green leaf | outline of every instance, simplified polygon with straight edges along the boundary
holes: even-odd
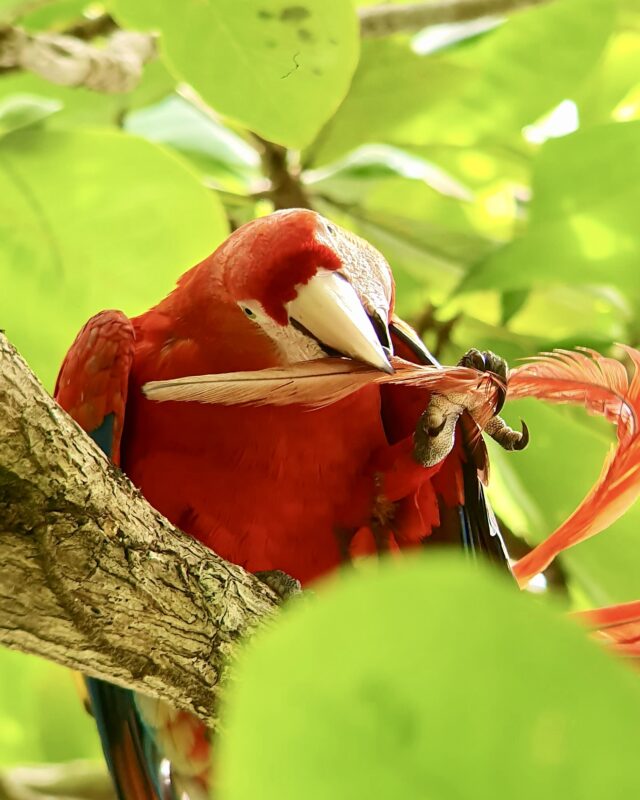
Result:
[[[22,4],[19,0],[0,0],[0,24],[5,23],[13,23],[15,19],[17,11]]]
[[[31,31],[54,30],[59,31],[82,19],[82,11],[91,3],[86,0],[57,0],[53,2],[49,1],[37,7],[37,3],[26,2],[22,4],[28,11],[20,20],[20,25]]]
[[[625,120],[637,119],[640,115],[640,17],[638,13],[635,30],[623,30],[611,39],[600,63],[592,76],[584,85],[576,98],[582,127],[609,122],[614,118]]]
[[[530,224],[526,233],[478,265],[461,284],[460,291],[492,288],[500,290],[547,286],[551,284],[596,284],[612,286],[634,293],[637,288],[637,270],[640,259],[640,229],[637,223],[637,209],[640,202],[640,121],[592,128],[546,143],[535,164]]]
[[[177,4],[171,0],[114,0],[115,14],[130,27],[160,29],[163,50],[178,76],[191,84],[212,107],[266,138],[290,147],[302,147],[310,142],[344,97],[357,62],[359,41],[357,17],[351,3],[344,0],[309,0],[288,4],[283,0],[261,0],[260,4],[227,0],[193,0]]]
[[[0,137],[9,132],[35,124],[60,110],[62,106],[60,102],[52,99],[28,95],[13,95],[6,98],[0,98]]]
[[[501,297],[501,323],[505,326],[509,323],[511,319],[521,311],[526,304],[530,293],[526,290],[505,291]]]
[[[420,56],[411,49],[407,41],[388,38],[363,41],[361,58],[348,94],[338,111],[321,132],[307,155],[307,161],[316,164],[325,163],[366,142],[389,141],[412,141],[415,117],[426,109],[430,112],[450,96],[458,94],[465,82],[471,79],[471,72],[442,58]]]
[[[546,341],[544,348],[564,346],[573,339],[575,344],[594,346],[598,349],[605,343],[609,345],[617,341],[626,341],[629,337],[629,324],[633,319],[633,310],[620,292],[600,287],[564,285],[529,291],[525,305],[510,322],[510,329],[521,334],[538,336]],[[472,302],[474,295],[463,295],[467,303]]]
[[[375,221],[356,206],[344,209],[333,205],[326,199],[314,198],[314,207],[321,213],[366,239],[381,251],[392,267],[397,290],[396,312],[404,317],[412,317],[420,313],[429,301],[436,303],[442,302],[460,280],[461,266],[440,257],[415,239],[405,237],[395,229],[393,221],[388,221],[382,213]]]
[[[5,649],[0,650],[0,765],[11,765],[15,763],[54,762],[77,758],[100,757],[100,746],[94,720],[85,711],[71,671],[41,659]]]
[[[640,792],[640,774],[637,768],[637,720],[640,713],[640,687],[633,671],[598,649],[583,630],[530,597],[519,594],[511,582],[465,562],[448,560],[432,555],[405,559],[353,574],[321,591],[319,597],[293,607],[248,645],[229,686],[219,768],[221,796],[226,800],[352,799],[496,798],[538,800],[542,797],[627,800]]]
[[[509,135],[518,136],[524,126],[536,120],[575,92],[583,83],[585,76],[597,63],[612,31],[615,15],[614,5],[608,0],[561,0],[525,10],[512,16],[501,26],[479,40],[475,46],[462,49],[457,59],[458,64],[474,71],[475,78],[464,87],[461,96],[453,98],[426,121],[426,133],[433,139],[444,127],[448,143],[467,145],[487,139],[506,139]],[[567,33],[570,29],[572,46],[568,46]]]
[[[35,75],[23,72],[12,72],[0,77],[0,98],[9,97],[13,95],[34,95],[62,104],[62,108],[53,118],[49,124],[54,127],[110,125],[120,125],[123,116],[132,109],[158,101],[171,93],[175,86],[175,82],[159,59],[146,65],[140,84],[132,92],[121,94],[101,94],[84,88],[57,86]]]
[[[561,0],[522,11],[475,42],[441,56],[420,56],[413,52],[408,41],[380,40],[365,43],[361,61],[349,93],[340,109],[310,149],[314,163],[323,163],[364,142],[387,141],[424,147],[447,144],[467,148],[478,143],[508,142],[510,146],[522,149],[521,129],[541,116],[577,90],[590,70],[596,65],[612,29],[615,10],[610,0]],[[568,46],[567,31],[571,31],[571,46]]]
[[[174,95],[153,106],[141,109],[128,115],[125,121],[125,129],[150,140],[169,145],[189,158],[196,167],[219,184],[232,191],[249,192],[250,184],[260,178],[260,159],[256,151],[240,137],[214,119],[188,103],[180,97]]]
[[[45,382],[50,385],[66,349],[87,317],[103,308],[121,308],[130,315],[140,313],[163,297],[173,286],[179,275],[214,249],[227,234],[226,218],[215,195],[201,186],[196,176],[176,157],[146,141],[117,132],[71,132],[30,130],[7,136],[0,143],[0,285],[0,318],[9,336]]]

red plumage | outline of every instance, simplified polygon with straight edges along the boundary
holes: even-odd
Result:
[[[111,454],[151,503],[181,529],[205,543],[222,556],[253,571],[282,570],[307,584],[354,556],[416,545],[441,523],[443,504],[460,505],[465,501],[462,475],[465,456],[459,445],[445,463],[449,483],[438,498],[432,480],[441,466],[423,469],[412,458],[412,431],[431,394],[428,389],[364,385],[352,394],[312,411],[301,405],[248,407],[148,400],[141,389],[147,383],[186,376],[260,370],[289,363],[281,347],[243,312],[243,299],[259,304],[276,333],[288,325],[288,305],[319,271],[337,273],[363,290],[360,299],[375,298],[374,314],[386,302],[388,320],[393,312],[393,285],[386,261],[368,244],[332,227],[312,211],[292,211],[257,220],[236,231],[218,250],[182,277],[175,291],[149,311],[130,321],[117,311],[102,311],[84,326],[63,363],[56,388],[57,401]],[[207,749],[205,730],[196,718],[181,719],[181,738],[176,735],[175,712],[141,699],[136,706],[113,687],[103,683],[93,689],[103,742],[121,797],[158,797],[159,764],[146,764],[139,743],[154,728],[156,746],[174,759],[173,780],[191,787],[187,793],[203,793],[203,755],[188,755],[195,740]],[[485,523],[474,469],[475,491],[469,502],[469,520],[482,528],[477,540],[496,538]],[[444,537],[460,542],[460,515],[452,514],[441,527]],[[422,346],[416,336],[414,346],[405,347],[404,355],[416,357]],[[395,329],[405,339],[410,329]],[[311,335],[305,347],[315,346]],[[181,757],[175,747],[185,745]]]
[[[358,368],[351,377],[360,387],[311,409],[303,405],[225,405],[219,402],[153,401],[143,394],[144,385],[186,377],[253,371],[288,366],[287,339],[277,335],[292,327],[288,313],[301,288],[309,286],[319,272],[340,276],[355,287],[368,316],[387,326],[397,355],[423,365],[430,361],[414,331],[393,316],[393,285],[386,261],[369,244],[333,227],[314,212],[295,210],[256,220],[236,231],[218,250],[182,277],[175,291],[149,311],[130,321],[118,311],[101,312],[82,329],[63,363],[56,389],[57,400],[95,438],[108,436],[105,447],[152,504],[181,529],[250,571],[282,570],[306,584],[339,566],[347,558],[372,552],[414,547],[430,535],[483,549],[506,566],[506,559],[477,477],[487,473],[486,455],[475,421],[463,413],[453,449],[444,460],[427,469],[415,463],[412,436],[434,386],[428,374],[422,387],[384,382],[403,379],[374,372],[374,383]],[[545,544],[515,567],[522,584],[564,547],[598,531],[637,496],[640,483],[637,420],[640,409],[638,376],[629,386],[619,367],[592,354],[592,358],[563,355],[518,370],[510,383],[510,396],[533,395],[553,400],[578,402],[618,422],[619,446],[599,484],[583,507]],[[156,791],[135,770],[131,743],[122,732],[114,737],[127,766],[122,784],[138,797]],[[482,390],[469,369],[449,374],[457,391]],[[258,306],[269,324],[259,326],[243,312],[243,300]],[[165,732],[175,738],[176,716],[150,708],[153,718],[173,720]],[[190,747],[196,741],[206,749],[204,730],[194,718]],[[623,623],[625,634],[637,634],[637,618]],[[200,752],[195,778],[201,783],[203,766]],[[300,323],[287,336],[310,332]],[[313,349],[311,333],[305,347]],[[638,366],[640,354],[631,353]]]
[[[122,429],[120,465],[150,502],[174,523],[222,555],[252,571],[280,569],[306,583],[337,567],[344,558],[344,534],[351,536],[370,523],[377,500],[375,466],[393,453],[388,447],[401,437],[410,437],[418,417],[428,401],[429,391],[366,386],[349,397],[312,412],[302,406],[247,408],[174,402],[158,403],[146,399],[141,390],[145,383],[191,375],[263,369],[284,363],[274,343],[242,313],[237,300],[247,297],[256,298],[279,324],[286,322],[285,305],[320,267],[335,270],[344,265],[337,249],[329,245],[325,222],[312,212],[297,211],[253,221],[231,236],[214,254],[184,275],[172,295],[129,323],[119,312],[103,312],[85,326],[63,364],[57,388],[58,401],[89,431],[98,426],[102,415],[115,412],[114,459]],[[417,530],[414,518],[410,537],[399,529],[398,541],[425,537],[439,520],[432,490],[417,487],[429,479],[425,472],[412,486],[410,503],[419,510],[424,497],[423,527]],[[463,503],[462,491],[454,492],[449,501]],[[396,484],[393,500],[403,500]],[[459,463],[460,453],[455,453],[451,462]],[[102,372],[89,366],[102,363]]]

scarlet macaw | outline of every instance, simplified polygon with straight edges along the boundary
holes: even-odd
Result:
[[[59,402],[138,486],[149,502],[179,527],[226,558],[254,572],[282,571],[307,585],[356,554],[414,546],[439,539],[457,542],[506,565],[506,556],[498,528],[486,503],[477,470],[485,468],[483,447],[466,447],[462,419],[449,457],[427,468],[412,461],[414,475],[381,483],[381,474],[394,475],[396,454],[413,453],[413,433],[430,397],[424,389],[371,385],[338,402],[313,412],[301,407],[247,407],[149,401],[141,390],[146,382],[192,375],[253,370],[332,355],[352,358],[389,372],[391,352],[418,363],[436,364],[414,331],[394,315],[394,284],[388,263],[372,246],[309,210],[287,210],[250,222],[236,231],[211,255],[180,278],[176,289],[151,310],[131,320],[119,311],[102,311],[86,323],[65,358],[54,393]],[[205,729],[191,716],[97,680],[87,682],[110,769],[122,799],[205,795],[208,747]],[[392,496],[385,496],[385,485],[394,485]],[[500,362],[490,362],[488,368],[502,370]]]

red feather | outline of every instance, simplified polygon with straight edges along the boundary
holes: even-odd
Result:
[[[610,452],[599,478],[580,505],[566,521],[542,543],[514,565],[514,573],[520,585],[524,585],[536,574],[544,570],[558,553],[600,532],[624,514],[640,494],[640,428],[638,421],[640,414],[640,352],[630,347],[624,347],[634,366],[634,374],[630,383],[623,365],[590,350],[578,352],[559,351],[539,357],[512,372],[509,382],[508,399],[535,397],[553,402],[583,404],[590,413],[599,414],[617,425],[617,446]]]
[[[572,616],[595,630],[596,637],[622,655],[640,659],[640,600],[577,613]]]
[[[195,401],[204,403],[240,406],[284,406],[298,404],[317,409],[331,405],[357,392],[365,386],[372,384],[398,384],[417,387],[442,394],[463,393],[470,398],[475,396],[474,419],[476,412],[480,418],[488,420],[495,410],[500,381],[494,374],[463,367],[453,367],[437,369],[411,363],[399,358],[393,358],[394,373],[388,374],[349,359],[328,358],[302,362],[296,364],[253,371],[190,376],[162,381],[150,381],[142,387],[147,399],[159,401]]]

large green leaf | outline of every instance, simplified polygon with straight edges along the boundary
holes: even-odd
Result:
[[[507,289],[547,286],[551,284],[601,284],[615,286],[635,294],[638,286],[637,271],[640,260],[640,229],[638,225],[637,209],[640,202],[640,121],[592,128],[546,143],[535,164],[530,225],[525,234],[491,256],[470,273],[461,286],[464,291],[492,288]]]
[[[62,104],[57,100],[30,95],[11,95],[7,97],[0,97],[0,137],[12,131],[39,123],[61,109]]]
[[[581,126],[610,122],[612,117],[622,120],[631,120],[640,118],[640,12],[634,29],[621,31],[615,36],[611,38],[603,58],[589,81],[585,82],[576,99],[578,106]]]
[[[125,129],[151,140],[170,146],[188,157],[193,165],[205,175],[231,191],[248,192],[251,184],[255,184],[260,178],[260,160],[257,152],[236,134],[177,95],[172,95],[160,103],[129,114],[125,121]]]
[[[363,142],[382,140],[421,146],[445,144],[468,147],[480,141],[506,141],[517,145],[522,127],[534,121],[576,91],[597,62],[612,29],[614,10],[611,0],[560,0],[518,13],[474,43],[446,56],[418,56],[410,48],[409,42],[380,40],[367,43],[351,89],[339,111],[323,131],[311,151],[316,162],[324,162]]]
[[[42,378],[50,384],[67,346],[86,319],[100,309],[114,307],[131,314],[140,313],[167,293],[182,272],[210,252],[227,235],[227,222],[215,194],[203,188],[194,174],[178,159],[152,143],[118,132],[51,132],[30,130],[9,135],[0,142],[0,284],[0,318],[5,330]]]
[[[20,20],[21,25],[31,31],[54,30],[63,30],[82,19],[82,12],[90,4],[90,0],[49,0],[44,3],[22,3],[27,13]]]
[[[299,147],[308,144],[345,95],[358,58],[358,24],[354,9],[348,0],[308,0],[289,4],[284,0],[262,0],[258,3],[229,0],[190,0],[180,3],[169,0],[114,0],[115,12],[127,25],[161,30],[163,49],[176,74],[190,83],[213,108],[267,138],[291,147]]]
[[[379,141],[411,141],[416,127],[414,119],[426,109],[431,113],[434,107],[446,100],[450,95],[457,96],[465,82],[471,79],[471,72],[444,59],[421,56],[412,51],[407,40],[377,39],[363,42],[360,62],[347,97],[336,114],[328,123],[310,149],[307,159],[316,163],[323,163],[334,159],[360,144]]]
[[[20,4],[20,0],[0,0],[0,23],[13,22],[16,15],[16,9]]]
[[[640,711],[640,685],[634,672],[600,650],[578,626],[564,620],[531,597],[519,594],[511,582],[462,562],[427,556],[397,562],[350,577],[290,611],[249,645],[229,687],[219,772],[223,800],[354,799],[494,798],[498,800],[537,800],[541,797],[626,800],[640,792],[640,773],[637,768],[637,722]]]
[[[479,40],[475,47],[464,48],[457,59],[458,63],[475,72],[475,79],[464,87],[461,97],[452,99],[450,104],[439,109],[428,121],[428,129],[434,137],[442,126],[446,126],[447,141],[462,145],[469,145],[476,141],[519,134],[523,126],[534,121],[571,95],[582,85],[586,75],[597,63],[612,31],[615,15],[615,5],[609,0],[560,0],[526,10],[511,17],[503,25]]]

